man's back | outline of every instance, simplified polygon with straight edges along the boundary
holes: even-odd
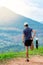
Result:
[[[23,32],[25,36],[25,40],[30,40],[28,39],[32,38],[32,29],[28,27],[26,28],[25,28]]]

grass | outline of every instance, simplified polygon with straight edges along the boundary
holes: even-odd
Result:
[[[35,48],[32,52],[30,49],[29,54],[32,55],[42,55],[43,57],[43,47],[39,47],[38,49]]]
[[[25,57],[25,55],[26,51],[22,51],[18,52],[12,52],[0,53],[0,60],[7,59],[16,58],[21,57]],[[34,51],[29,50],[30,57],[32,55],[42,55],[43,57],[43,47],[39,47],[37,51],[37,49],[32,50]]]

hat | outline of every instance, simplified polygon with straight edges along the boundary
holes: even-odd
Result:
[[[26,22],[25,21],[24,26],[29,24]]]

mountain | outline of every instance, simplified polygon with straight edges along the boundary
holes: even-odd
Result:
[[[0,8],[0,49],[2,53],[4,50],[8,50],[9,52],[9,48],[11,50],[17,49],[16,50],[20,51],[18,50],[23,50],[24,48],[22,42],[22,33],[24,26],[23,27],[24,22],[28,22],[29,26],[30,27],[36,30],[36,35],[39,39],[39,46],[42,46],[43,44],[43,24],[38,22],[39,21],[32,20],[31,18],[27,18],[23,16],[17,14],[11,11],[7,8]],[[35,43],[35,40],[34,41]],[[19,47],[16,47],[17,46]]]
[[[43,21],[39,21],[42,23],[43,25]]]
[[[11,34],[11,30],[14,31],[12,30],[18,31],[22,31],[24,27],[24,25],[23,27],[24,22],[28,22],[30,27],[36,30],[38,34],[38,35],[43,33],[43,29],[42,31],[43,27],[43,24],[38,22],[38,21],[33,20],[29,18],[27,18],[23,16],[17,14],[13,12],[7,8],[3,7],[5,8],[0,8],[0,18],[1,16],[0,21],[1,22],[3,23],[0,23],[0,27],[2,30],[0,31],[4,30],[6,32],[7,31],[8,33],[8,30]],[[5,28],[6,28],[6,29],[5,30]],[[16,29],[13,29],[14,28]]]

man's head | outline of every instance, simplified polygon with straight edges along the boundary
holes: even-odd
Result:
[[[28,23],[26,21],[24,24],[25,27],[28,27]]]

